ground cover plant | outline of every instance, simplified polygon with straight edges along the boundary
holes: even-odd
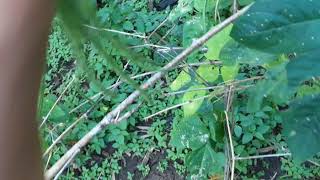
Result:
[[[312,0],[259,0],[255,2],[251,0],[190,0],[168,1],[139,0],[127,1],[66,1],[58,0],[57,5],[57,15],[52,24],[52,32],[49,38],[46,73],[43,79],[39,105],[39,122],[42,141],[43,159],[47,177],[59,179],[316,179],[320,178],[319,153],[320,149],[318,141],[320,131],[319,112],[319,95],[320,89],[318,67],[320,36],[320,3]]]

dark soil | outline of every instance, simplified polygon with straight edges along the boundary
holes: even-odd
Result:
[[[270,158],[258,159],[255,166],[253,168],[253,172],[255,173],[260,172],[264,172],[264,176],[260,178],[267,180],[272,179],[280,179],[278,178],[282,175],[281,168],[281,161],[280,157],[274,157]]]
[[[181,180],[185,178],[177,174],[172,162],[169,162],[168,167],[163,173],[158,171],[157,168],[158,165],[161,160],[165,159],[165,153],[163,152],[153,152],[152,154],[151,152],[149,159],[147,163],[149,165],[150,169],[150,170],[149,174],[145,177],[143,177],[141,173],[137,168],[138,165],[142,163],[143,159],[144,158],[124,156],[125,162],[121,163],[122,168],[120,172],[116,177],[117,180],[127,180],[127,173],[129,172],[134,175],[133,179],[136,180]]]

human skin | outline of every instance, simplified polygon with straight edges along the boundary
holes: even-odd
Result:
[[[1,57],[0,66],[0,179],[32,180],[43,179],[43,174],[37,129],[36,113],[37,101],[44,60],[48,34],[53,13],[53,0],[0,0],[0,53]]]

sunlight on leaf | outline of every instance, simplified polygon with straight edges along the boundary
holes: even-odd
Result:
[[[183,106],[184,116],[184,117],[188,117],[192,116],[197,113],[198,110],[201,106],[204,100],[204,99],[196,101],[190,103]],[[196,90],[198,91],[193,91],[187,92],[185,93],[182,99],[182,102],[186,102],[194,100],[196,98],[205,96],[207,92],[205,91],[207,90]],[[193,89],[204,88],[206,86],[202,85],[194,85],[196,86],[192,86],[189,88],[190,90]]]

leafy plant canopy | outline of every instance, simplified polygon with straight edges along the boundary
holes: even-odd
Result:
[[[282,163],[282,167],[271,172],[280,172],[292,179],[315,178],[320,177],[320,168],[316,165],[319,160],[320,114],[319,104],[320,100],[320,64],[318,60],[320,56],[320,2],[315,0],[240,0],[236,1],[224,0],[206,0],[152,1],[148,0],[116,1],[101,0],[97,2],[84,0],[72,1],[57,0],[57,16],[54,21],[47,54],[48,69],[44,78],[43,97],[39,115],[48,120],[40,130],[43,141],[43,148],[50,152],[44,155],[47,165],[55,166],[63,154],[69,153],[68,149],[81,141],[83,146],[83,137],[92,136],[91,142],[78,154],[76,159],[61,177],[67,179],[74,176],[85,179],[99,178],[140,179],[152,177],[153,173],[172,174],[188,179],[214,179],[229,178],[230,170],[243,179],[270,179],[268,172],[273,165],[263,160],[250,160],[264,154],[277,153],[286,155],[291,154],[294,161],[289,157],[275,158]],[[178,65],[160,74],[160,67],[168,63],[195,43],[209,30],[220,26],[231,16],[239,19],[222,29],[199,48],[195,50]],[[153,87],[145,86],[147,90],[141,90],[140,85],[150,81],[149,76],[153,74],[162,81]],[[99,125],[114,109],[121,108],[111,119],[118,124]],[[250,9],[243,15],[238,17],[235,10],[250,5]],[[125,110],[123,102],[138,103]],[[139,100],[136,89],[143,93],[145,99]],[[99,129],[93,138],[91,129]],[[79,68],[74,70],[74,62]],[[168,175],[167,179],[177,179]],[[314,165],[302,163],[308,161]]]

